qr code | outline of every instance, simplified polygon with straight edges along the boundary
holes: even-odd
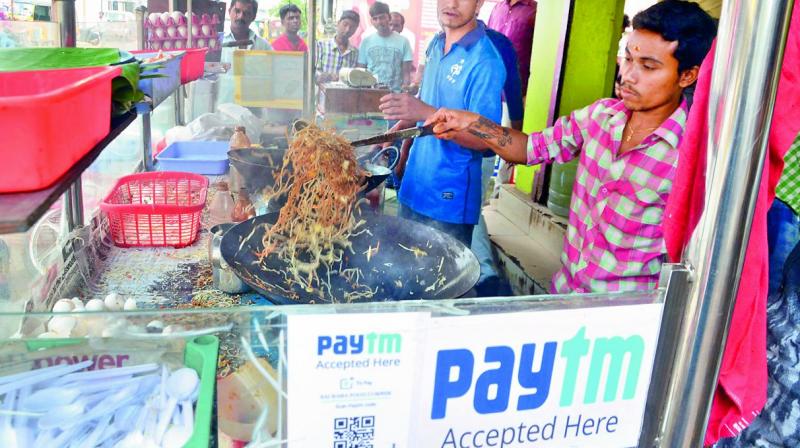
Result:
[[[374,416],[364,416],[360,417],[334,418],[334,437],[333,448],[374,448],[373,442],[374,440],[374,428],[375,420]]]

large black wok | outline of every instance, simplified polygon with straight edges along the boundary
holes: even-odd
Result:
[[[352,252],[347,253],[341,269],[360,267],[362,274],[360,282],[376,292],[368,301],[458,298],[469,290],[478,280],[480,268],[477,259],[469,249],[453,238],[433,228],[405,219],[366,212],[359,217],[365,219],[367,231],[352,237]],[[269,213],[238,224],[229,230],[222,239],[221,253],[224,260],[242,280],[275,304],[336,303],[345,302],[344,295],[353,289],[337,272],[331,273],[332,292],[307,291],[296,285],[289,285],[280,272],[285,272],[286,264],[273,255],[264,260],[264,265],[259,264],[254,253],[263,250],[262,238],[267,227],[278,219],[278,213]],[[321,278],[328,278],[321,267],[318,273]]]

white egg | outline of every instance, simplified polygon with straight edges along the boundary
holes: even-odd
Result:
[[[168,41],[164,41],[162,45],[162,49],[166,50],[170,50],[173,48],[173,44],[172,42],[167,40]]]
[[[75,306],[73,302],[69,299],[60,299],[53,305],[52,311],[57,313],[74,311],[73,310]]]
[[[37,338],[41,339],[54,338],[58,338],[59,336],[58,334],[51,332],[45,332],[38,335]]]
[[[176,34],[177,30],[178,29],[174,26],[168,26],[166,30],[167,34],[170,38],[174,38]]]
[[[133,298],[129,298],[125,300],[123,307],[124,310],[128,311],[135,310],[138,308],[136,300]]]
[[[89,333],[89,326],[85,319],[77,319],[76,326],[72,330],[70,336],[77,337],[86,337]]]
[[[105,323],[107,321],[102,318],[90,318],[82,317],[81,320],[85,322],[87,336],[92,337],[98,337],[102,336],[103,332],[107,327]]]
[[[163,38],[164,36],[164,28],[158,27],[159,28],[155,28],[155,33],[158,38]]]
[[[104,338],[108,338],[117,336],[120,334],[120,330],[116,328],[104,328],[98,336],[100,336]]]
[[[85,305],[86,312],[87,311],[103,311],[106,309],[105,306],[104,301],[100,299],[90,299]]]
[[[71,300],[74,306],[73,309],[74,311],[79,312],[85,311],[85,306],[83,302],[80,298],[76,297],[75,297],[71,299]]]
[[[176,40],[174,44],[175,48],[178,49],[183,49],[185,46],[185,41],[181,40]]]
[[[184,330],[182,326],[178,325],[169,325],[165,327],[164,328],[162,334],[172,334],[178,332],[180,332]]]
[[[161,333],[163,332],[164,326],[163,322],[162,322],[158,320],[153,320],[147,324],[146,329],[145,329],[147,333]]]
[[[187,37],[187,26],[185,25],[181,25],[177,27],[177,31],[179,36],[184,38]]]
[[[72,330],[77,326],[77,318],[70,316],[53,316],[48,323],[48,330],[60,336],[65,337],[70,337]]]
[[[161,42],[157,41],[154,41],[150,43],[150,48],[154,50],[160,50],[162,45],[161,46]]]
[[[206,39],[202,39],[202,38],[196,40],[196,47],[198,48],[202,48],[206,47]]]
[[[206,36],[210,36],[211,34],[211,28],[209,25],[203,24],[201,27],[202,35]]]
[[[210,39],[208,43],[208,45],[211,49],[215,49],[217,46],[217,40],[211,39]]]
[[[155,12],[151,12],[148,16],[148,19],[151,23],[155,23],[156,19],[160,17],[160,14]]]
[[[106,296],[104,300],[104,304],[107,309],[111,311],[118,311],[122,310],[124,305],[125,301],[119,294],[112,292]]]
[[[166,25],[171,16],[169,12],[162,12],[160,16],[161,22]]]
[[[191,32],[192,36],[196,38],[197,37],[200,35],[200,30],[201,32],[199,25],[195,25],[194,27],[193,25]]]
[[[180,11],[175,11],[172,13],[172,17],[173,21],[177,24],[180,23],[183,18],[184,18],[184,14]]]

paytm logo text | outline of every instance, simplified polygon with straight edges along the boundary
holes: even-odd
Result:
[[[402,338],[400,334],[392,333],[378,333],[372,332],[367,334],[351,335],[319,336],[317,346],[317,355],[324,355],[326,352],[338,355],[369,354],[386,354],[399,353],[402,348]]]
[[[552,388],[557,388],[558,384],[553,384],[553,370],[556,362],[562,362],[564,375],[559,390],[555,390],[561,407],[571,406],[576,398],[586,404],[597,403],[602,378],[606,378],[601,401],[629,400],[635,398],[645,346],[644,339],[638,335],[595,338],[591,340],[586,337],[586,327],[582,327],[573,337],[563,342],[553,341],[523,344],[519,347],[495,346],[486,347],[483,353],[477,354],[466,348],[441,350],[437,353],[431,416],[433,420],[446,418],[448,402],[471,394],[473,409],[480,414],[504,413],[510,405],[521,411],[537,409],[547,402]],[[475,358],[476,354],[493,367],[475,372]],[[588,368],[588,375],[584,387],[578,387],[578,374]],[[523,392],[511,397],[512,381],[517,381]],[[537,367],[533,364],[538,350],[541,361]],[[623,371],[623,364],[627,357],[627,371]]]

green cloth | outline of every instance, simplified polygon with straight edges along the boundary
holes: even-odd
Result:
[[[791,207],[796,214],[800,215],[800,135],[797,136],[785,157],[785,166],[779,183],[776,189],[776,197],[781,200]]]

